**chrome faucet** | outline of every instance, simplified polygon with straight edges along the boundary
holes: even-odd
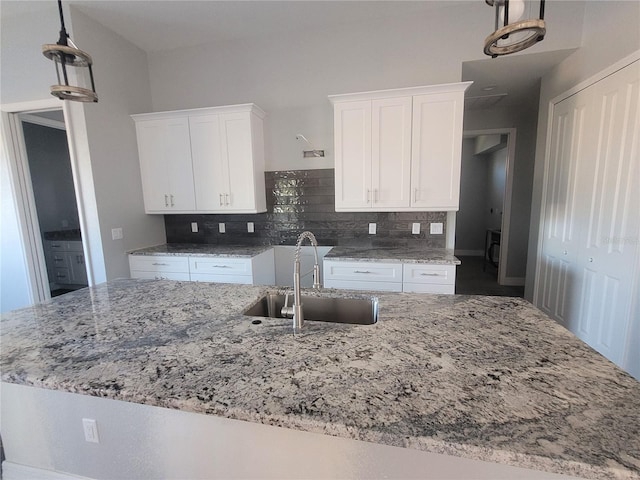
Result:
[[[300,259],[301,245],[304,239],[308,239],[314,248],[315,263],[313,269],[313,288],[317,289],[321,288],[319,266],[317,248],[318,245],[315,236],[310,231],[304,231],[299,236],[297,240],[294,262],[294,302],[292,306],[288,306],[288,294],[285,299],[285,304],[281,311],[284,318],[293,318],[293,326],[294,334],[301,332],[304,321],[303,307],[301,299],[300,288]]]

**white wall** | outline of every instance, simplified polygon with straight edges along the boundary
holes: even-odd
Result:
[[[534,189],[532,193],[532,207],[529,234],[529,251],[527,265],[527,275],[525,287],[525,298],[533,302],[536,264],[539,252],[538,238],[540,223],[540,214],[544,173],[544,163],[548,124],[549,104],[552,99],[625,57],[640,49],[640,1],[608,1],[606,2],[587,2],[585,8],[583,42],[583,46],[543,77],[541,85],[538,127],[538,132],[535,147]]]
[[[83,104],[87,138],[87,146],[91,162],[96,203],[107,279],[130,276],[126,251],[133,249],[166,242],[163,216],[146,215],[144,211],[135,130],[130,114],[150,108],[150,98],[146,54],[126,40],[72,7],[71,17],[75,42],[91,54],[95,64],[94,73],[99,100],[97,104]],[[123,227],[124,239],[112,240],[111,229]]]
[[[460,208],[456,215],[456,240],[455,247],[456,253],[463,255],[458,251],[464,251],[468,254],[475,253],[483,254],[486,230],[485,217],[485,207],[487,196],[487,162],[483,155],[475,155],[475,138],[464,138],[462,149],[461,181],[460,190]]]
[[[266,111],[265,134],[267,170],[319,168],[333,168],[333,143],[332,110],[326,95],[461,81],[462,61],[487,58],[482,51],[482,44],[492,25],[492,10],[483,2],[475,1],[443,2],[444,7],[416,14],[364,21],[356,24],[330,26],[322,25],[296,33],[284,33],[266,38],[246,39],[229,43],[218,43],[149,54],[149,62],[153,107],[154,111],[254,102]],[[550,31],[545,41],[532,48],[534,52],[579,46],[581,38],[581,18],[575,16],[576,2],[553,2],[554,22],[564,26]],[[326,149],[327,157],[323,160],[301,158],[302,143],[295,140],[296,133],[302,133],[318,148]]]

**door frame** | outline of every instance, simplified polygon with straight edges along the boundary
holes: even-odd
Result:
[[[23,131],[20,116],[34,112],[57,110],[62,110],[65,122],[73,179],[82,235],[82,241],[86,267],[91,266],[91,260],[87,253],[83,204],[79,197],[77,171],[77,160],[75,151],[70,140],[73,136],[72,127],[69,121],[70,115],[68,102],[52,98],[51,99],[5,104],[0,106],[3,133],[5,140],[12,194],[15,203],[22,249],[25,257],[27,279],[32,303],[42,302],[51,298],[42,236],[38,220]],[[94,285],[92,268],[87,268],[88,284]]]
[[[462,137],[473,137],[481,135],[507,135],[507,156],[505,168],[506,172],[502,219],[501,224],[501,234],[500,259],[504,259],[504,261],[499,261],[498,272],[498,283],[501,285],[519,285],[523,284],[522,279],[514,277],[507,277],[508,250],[509,244],[510,221],[513,184],[513,176],[517,128],[494,128],[496,129],[476,130],[465,130]]]

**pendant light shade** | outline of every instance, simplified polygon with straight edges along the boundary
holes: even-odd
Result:
[[[92,69],[93,62],[91,56],[85,52],[77,48],[67,33],[65,28],[61,0],[58,0],[61,27],[59,41],[55,44],[46,44],[42,46],[43,55],[55,63],[58,85],[51,85],[51,94],[63,100],[68,100],[86,102],[97,102],[98,98],[95,88]]]
[[[544,17],[545,0],[485,0],[485,2],[495,10],[495,31],[486,38],[484,45],[484,53],[493,57],[514,53],[525,49],[544,39],[546,28]]]

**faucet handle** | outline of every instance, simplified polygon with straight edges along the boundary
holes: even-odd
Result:
[[[293,306],[288,306],[289,298],[290,293],[288,291],[285,295],[285,303],[281,310],[282,319],[283,318],[292,318],[294,313],[294,309]]]

